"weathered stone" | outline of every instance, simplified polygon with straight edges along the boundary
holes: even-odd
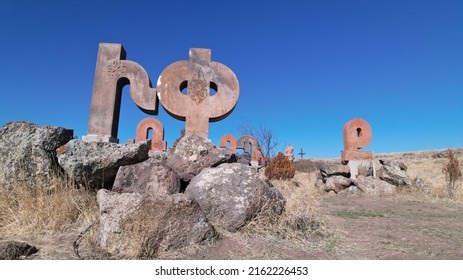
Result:
[[[199,243],[204,240],[210,239],[215,236],[215,231],[209,223],[196,202],[188,198],[183,194],[178,194],[161,197],[136,193],[120,193],[112,192],[103,189],[97,192],[97,198],[100,213],[99,242],[100,247],[117,258],[128,259],[153,258],[160,252]]]
[[[233,152],[235,152],[237,146],[237,142],[234,136],[229,134],[223,135],[220,141],[220,144],[219,144],[221,148],[227,148],[227,141],[229,144],[229,149]]]
[[[338,193],[343,190],[347,188],[352,184],[352,180],[348,178],[343,176],[336,175],[334,176],[327,177],[324,186],[324,190],[327,191],[333,191],[336,193]]]
[[[323,163],[323,164],[320,168],[320,172],[323,177],[324,178],[337,175],[346,177],[350,177],[350,170],[348,166],[340,163],[330,163],[326,162],[328,163]]]
[[[130,84],[130,94],[132,99],[139,108],[147,114],[157,114],[157,97],[155,89],[151,88],[151,83],[147,74],[143,67],[132,61],[126,60],[126,53],[121,44],[109,44],[101,43],[99,47],[95,73],[90,115],[88,127],[88,134],[83,139],[84,141],[111,142],[118,142],[117,138],[122,89],[125,85]]]
[[[94,189],[98,189],[103,187],[107,188],[111,188],[117,173],[119,167],[134,164],[148,159],[149,141],[146,141],[131,145],[127,145],[104,142],[86,142],[78,140],[72,140],[64,146],[64,151],[58,154],[58,162],[65,171],[68,176],[80,185],[84,185]]]
[[[208,127],[209,121],[217,121],[226,117],[234,108],[238,99],[239,93],[239,83],[234,73],[226,66],[220,63],[211,61],[211,50],[192,48],[190,51],[189,60],[178,61],[170,65],[163,71],[159,77],[157,85],[157,92],[160,101],[164,108],[173,116],[178,119],[186,121],[186,135],[195,135],[208,139]],[[211,94],[210,89],[216,90],[216,94]],[[185,89],[187,89],[186,96],[181,91]]]
[[[364,160],[366,161],[361,161],[361,162],[358,167],[358,175],[365,176],[373,176],[375,175],[375,171],[374,162],[371,160]]]
[[[237,163],[230,164],[223,164],[215,168],[209,168],[205,169],[198,175],[194,177],[186,189],[185,194],[199,203],[208,220],[215,226],[219,226],[226,229],[231,232],[234,232],[241,228],[261,211],[270,211],[278,216],[284,210],[285,204],[285,199],[273,186],[268,179],[258,174],[254,168]]]
[[[286,149],[285,150],[285,156],[289,158],[292,162],[294,159],[294,149],[292,145],[287,145]]]
[[[379,179],[371,177],[367,177],[359,175],[356,179],[353,179],[353,183],[365,194],[376,196],[386,195],[390,195],[396,193],[396,186],[393,185]]]
[[[404,163],[396,160],[379,160],[382,165],[378,173],[379,177],[383,180],[398,187],[410,186],[411,182],[406,172],[407,168]]]
[[[136,164],[119,167],[112,189],[114,192],[127,193],[148,193],[160,196],[163,196],[180,192],[180,179],[174,171],[169,167],[155,159],[151,158],[147,160]]]
[[[38,248],[30,245],[25,242],[9,241],[5,241],[0,243],[0,260],[17,260],[21,258],[21,257],[25,257],[29,256],[38,252]]]
[[[169,166],[179,175],[182,180],[189,181],[195,176],[201,172],[204,168],[217,166],[225,162],[236,161],[236,158],[232,152],[228,149],[217,149],[213,144],[201,137],[194,135],[186,135],[180,139],[170,151],[166,163]]]
[[[372,137],[371,128],[369,124],[364,119],[356,118],[351,120],[344,125],[343,129],[344,151],[342,151],[341,156],[342,161],[357,160],[369,160],[373,159],[373,154],[369,151],[358,151],[358,150],[367,146],[371,141]]]
[[[238,139],[236,148],[239,149],[243,149],[245,153],[251,153],[251,165],[256,165],[252,163],[256,163],[262,165],[263,165],[265,161],[265,158],[263,154],[256,138],[250,135],[246,135],[242,136]]]
[[[0,184],[7,185],[14,185],[23,182],[32,185],[39,183],[45,182],[52,178],[55,171],[58,166],[56,163],[56,149],[69,141],[73,138],[73,130],[63,128],[54,126],[41,126],[28,122],[9,122],[0,128]]]
[[[154,118],[145,118],[137,125],[135,142],[137,143],[148,139],[149,130],[152,130],[152,135],[150,151],[165,151],[167,144],[164,140],[164,128],[161,122]]]

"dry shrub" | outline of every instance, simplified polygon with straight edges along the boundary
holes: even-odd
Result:
[[[0,236],[18,236],[45,231],[59,232],[89,224],[95,220],[98,210],[95,195],[88,190],[76,188],[70,181],[61,179],[57,176],[46,183],[34,186],[23,183],[13,186],[0,186]]]
[[[295,169],[290,160],[284,155],[280,152],[277,156],[271,159],[265,170],[265,176],[270,179],[284,180],[288,180],[294,177],[295,173]]]
[[[460,168],[460,164],[458,160],[450,149],[447,150],[447,155],[448,161],[444,166],[442,170],[442,171],[445,175],[447,183],[448,183],[447,187],[448,195],[452,198],[454,197],[455,189],[457,180],[462,176],[462,173]]]

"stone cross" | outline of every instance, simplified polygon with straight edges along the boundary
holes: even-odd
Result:
[[[82,137],[86,141],[111,142],[118,142],[117,138],[122,89],[125,85],[130,84],[130,94],[132,99],[141,110],[152,115],[157,114],[157,98],[155,89],[151,88],[151,82],[144,68],[135,62],[126,60],[126,53],[122,45],[101,43],[99,47],[95,73],[88,130],[87,136]]]
[[[217,121],[226,117],[234,108],[237,102],[239,94],[239,83],[234,73],[226,66],[220,63],[211,61],[211,49],[205,49],[191,48],[189,54],[189,60],[184,60],[175,62],[166,68],[159,77],[157,85],[157,92],[159,100],[165,109],[175,118],[186,121],[186,134],[193,134],[207,139],[209,121]],[[181,92],[185,89],[187,89],[186,95]],[[211,94],[211,89],[215,91],[215,94]]]
[[[301,147],[300,153],[297,154],[299,154],[302,159],[303,157],[303,155],[307,154],[305,153],[304,153],[302,148]]]
[[[158,120],[154,118],[144,118],[138,125],[136,131],[136,137],[135,142],[137,143],[144,140],[148,139],[149,130],[151,129],[152,131],[151,147],[150,150],[155,151],[165,151],[167,144],[164,140],[164,129],[162,123]]]
[[[356,118],[351,120],[344,125],[343,129],[344,151],[341,152],[341,161],[358,160],[369,160],[373,159],[373,155],[371,151],[360,151],[358,150],[365,147],[371,142],[372,138],[371,128],[369,124],[364,120],[360,118]]]

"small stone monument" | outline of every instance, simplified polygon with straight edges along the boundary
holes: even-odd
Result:
[[[265,157],[262,152],[257,140],[253,137],[249,135],[245,135],[241,137],[240,137],[238,141],[237,142],[237,146],[235,146],[239,149],[242,149],[247,153],[251,152],[251,165],[254,166],[263,165],[265,160]]]
[[[359,167],[362,163],[366,161],[370,161],[373,166],[373,175],[375,175],[374,168],[373,155],[371,151],[359,151],[359,149],[363,148],[370,144],[372,138],[372,134],[370,125],[364,120],[360,118],[355,118],[346,123],[343,128],[344,151],[341,152],[341,159],[343,163],[348,163],[350,170],[351,178],[356,178],[359,171]]]
[[[287,158],[291,161],[295,160],[294,159],[294,149],[292,145],[287,145],[286,149],[285,150],[285,154]]]
[[[235,152],[237,146],[237,142],[235,137],[234,136],[230,134],[223,135],[220,141],[219,146],[222,148],[226,148],[227,142],[229,143],[229,149],[233,152]]]
[[[154,118],[145,118],[138,124],[136,132],[136,137],[135,142],[137,143],[144,140],[148,139],[149,130],[152,129],[152,134],[151,145],[150,150],[155,151],[165,151],[167,144],[164,140],[164,129],[162,123],[158,120]]]
[[[234,73],[225,65],[220,63],[211,61],[211,49],[205,49],[191,48],[189,54],[189,60],[177,61],[170,65],[163,71],[159,77],[157,85],[157,93],[160,101],[164,108],[175,118],[186,121],[186,134],[193,134],[208,139],[208,125],[210,121],[217,121],[226,117],[234,108],[237,102],[239,94],[239,83]],[[181,92],[185,89],[187,89],[186,95]],[[211,95],[211,90],[216,92]]]

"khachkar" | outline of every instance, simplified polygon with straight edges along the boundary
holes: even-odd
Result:
[[[194,48],[189,50],[189,60],[178,61],[170,65],[163,71],[159,77],[157,85],[157,91],[159,99],[164,108],[175,118],[186,121],[185,134],[193,134],[207,139],[209,122],[218,121],[224,118],[230,114],[234,108],[237,102],[239,94],[239,83],[234,73],[226,66],[220,63],[211,61],[211,49],[198,49]],[[215,94],[211,95],[211,89],[216,90]],[[187,89],[186,95],[181,92],[185,89]]]
[[[344,151],[341,152],[341,160],[345,162],[353,160],[369,160],[373,159],[373,155],[371,151],[359,151],[359,149],[363,148],[370,144],[372,138],[372,134],[370,125],[364,120],[360,118],[356,118],[351,120],[344,125],[343,129]]]
[[[94,83],[90,115],[87,135],[82,138],[86,141],[119,142],[117,138],[122,89],[125,85],[130,84],[130,95],[135,104],[144,112],[151,115],[157,115],[158,97],[162,105],[172,116],[182,120],[186,120],[186,134],[194,134],[208,139],[208,121],[218,121],[230,114],[236,104],[239,94],[239,86],[237,78],[227,66],[217,62],[211,62],[211,49],[190,49],[190,60],[174,62],[164,70],[158,80],[157,89],[152,88],[150,80],[144,68],[135,62],[126,60],[126,53],[122,45],[100,43],[99,48]],[[165,149],[162,139],[155,145]],[[210,89],[216,90],[215,94],[211,95]],[[181,92],[187,88],[187,95]],[[145,135],[143,128],[141,134]]]

